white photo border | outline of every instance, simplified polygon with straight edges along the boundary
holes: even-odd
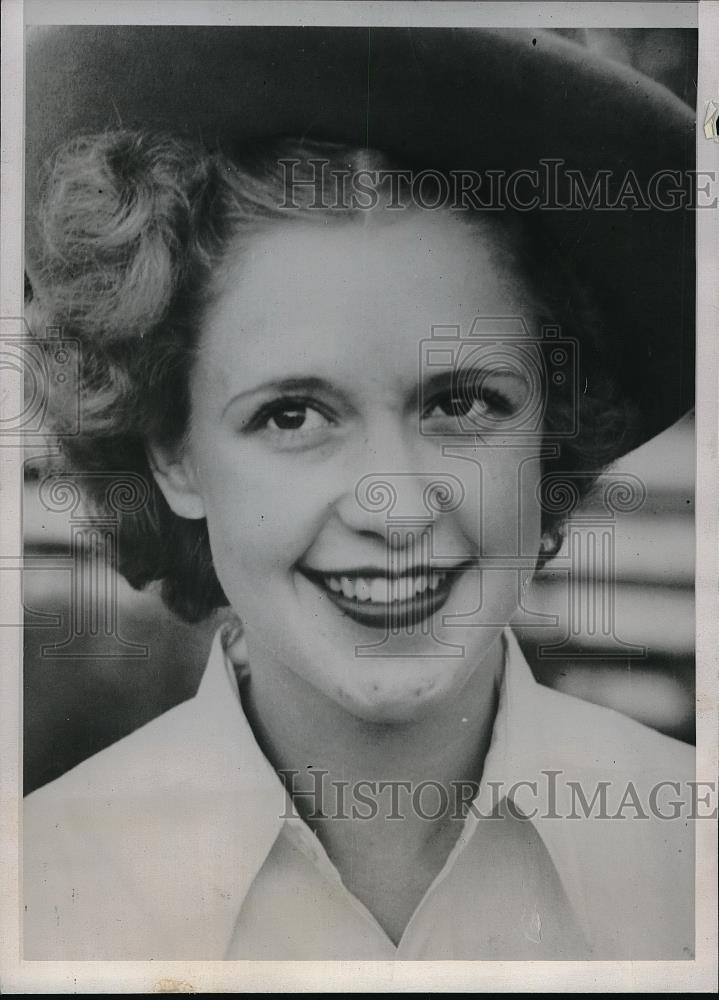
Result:
[[[713,992],[717,983],[717,888],[716,823],[697,823],[696,912],[696,960],[667,962],[29,962],[21,961],[20,827],[22,738],[20,541],[21,536],[22,454],[18,449],[0,447],[0,857],[0,988],[4,993],[189,992],[526,992]],[[699,29],[697,171],[719,171],[719,143],[705,139],[702,126],[708,101],[719,101],[719,1],[703,0],[698,3],[507,3],[343,2],[187,0],[4,0],[2,7],[2,259],[0,317],[21,317],[23,298],[23,29],[25,23],[252,24],[577,27],[695,27]],[[719,555],[717,523],[719,504],[718,398],[719,374],[719,246],[716,211],[697,212],[697,481],[696,502],[697,776],[717,774],[717,674],[719,642]],[[19,412],[20,385],[6,380],[0,387],[0,411]]]

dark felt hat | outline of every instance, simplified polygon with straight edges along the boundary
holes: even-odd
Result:
[[[659,432],[692,406],[694,389],[694,223],[691,205],[672,206],[671,188],[686,191],[695,156],[695,113],[668,90],[636,71],[597,57],[583,47],[551,32],[517,30],[289,27],[66,26],[29,29],[26,65],[26,192],[28,263],[32,275],[33,223],[41,164],[57,145],[71,135],[119,127],[155,127],[198,138],[211,147],[279,135],[329,139],[385,150],[404,163],[447,171],[536,170],[543,161],[562,161],[558,167],[538,169],[541,222],[545,230],[546,261],[570,262],[590,285],[600,306],[605,353],[620,388],[640,407],[644,422],[632,445]],[[592,208],[572,203],[566,178],[576,170],[587,192],[604,170],[609,198]],[[554,194],[547,179],[553,174],[560,186]],[[612,207],[623,190],[623,207]]]

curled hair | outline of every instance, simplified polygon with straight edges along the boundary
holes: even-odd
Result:
[[[137,589],[158,581],[166,604],[187,621],[199,621],[228,603],[213,566],[206,521],[183,519],[171,511],[150,470],[145,442],[179,443],[186,431],[190,413],[189,380],[203,318],[230,250],[243,250],[243,241],[275,224],[307,219],[324,225],[339,221],[367,222],[368,211],[342,204],[316,211],[322,183],[311,161],[326,160],[328,172],[367,169],[383,172],[393,165],[379,153],[332,144],[287,139],[244,149],[231,157],[164,134],[121,130],[77,138],[62,147],[47,167],[37,225],[37,252],[31,264],[32,299],[27,315],[38,336],[48,327],[61,327],[65,337],[78,339],[82,351],[78,385],[56,385],[49,406],[69,467],[119,477],[129,472],[146,480],[150,500],[139,512],[113,514],[120,519],[116,569]],[[571,275],[544,274],[529,230],[517,242],[517,253],[543,310],[566,331],[580,329],[592,370],[590,391],[582,394],[578,434],[565,441],[559,430],[577,401],[550,387],[546,421],[547,439],[560,441],[555,465],[576,478],[582,494],[591,486],[591,475],[616,455],[631,418],[601,371],[591,345],[599,339],[591,306]],[[90,477],[89,509],[106,514],[106,488]],[[293,205],[287,208],[287,175],[280,160],[295,160]],[[61,437],[80,398],[80,434]],[[543,528],[556,528],[557,516],[544,507]],[[379,212],[384,221],[398,218],[398,213]]]

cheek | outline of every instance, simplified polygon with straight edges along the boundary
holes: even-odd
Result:
[[[290,487],[286,470],[280,475],[270,463],[252,456],[240,457],[235,453],[201,465],[201,486],[214,562],[221,582],[233,590],[251,588],[259,576],[266,580],[272,571],[285,571],[298,560],[314,538],[323,510],[327,508],[310,477],[293,477]]]
[[[517,491],[518,499],[517,522],[519,530],[519,542],[518,551],[520,555],[537,556],[540,542],[542,514],[540,502],[539,489],[542,473],[542,463],[537,455],[523,463]]]
[[[518,448],[514,442],[478,449],[470,464],[466,463],[462,479],[466,495],[457,515],[464,535],[480,546],[480,551],[486,555],[536,555],[541,529],[541,512],[537,494],[541,473],[541,464],[537,449]]]

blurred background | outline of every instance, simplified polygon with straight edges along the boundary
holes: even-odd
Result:
[[[520,641],[538,680],[568,693],[618,710],[686,743],[694,741],[694,423],[690,415],[616,464],[604,484],[633,483],[612,497],[602,488],[573,515],[561,553],[535,579],[516,628]],[[112,537],[112,525],[90,524],[72,490],[47,489],[54,453],[49,443],[37,436],[27,452],[23,518],[24,536],[23,600],[25,615],[24,693],[24,781],[26,794],[196,692],[213,634],[223,615],[197,626],[186,625],[166,611],[156,592],[137,593],[105,566],[104,546]],[[694,107],[696,100],[696,32],[682,30],[569,29],[561,32],[617,61],[629,63],[661,82]],[[613,565],[607,565],[606,552],[613,552]]]

